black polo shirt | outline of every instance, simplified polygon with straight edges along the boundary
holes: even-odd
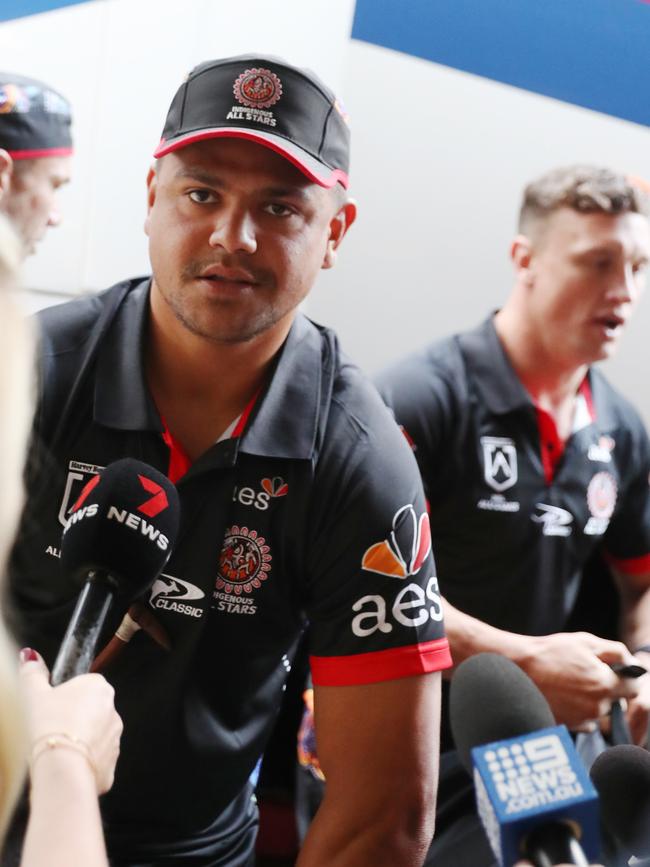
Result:
[[[429,525],[416,462],[377,393],[340,353],[334,335],[298,313],[265,391],[260,395],[242,433],[214,444],[177,482],[181,505],[181,527],[173,556],[145,599],[172,641],[171,652],[160,647],[141,630],[106,674],[116,687],[116,703],[125,725],[115,784],[104,803],[109,845],[132,854],[175,849],[178,839],[196,836],[221,813],[233,822],[228,806],[244,788],[263,746],[279,703],[293,647],[307,619],[310,623],[312,672],[315,684],[337,685],[371,683],[441,669],[450,664],[431,549]],[[116,285],[106,293],[42,312],[42,394],[29,475],[29,504],[13,559],[11,579],[13,599],[22,618],[21,641],[40,650],[51,665],[79,590],[61,570],[57,556],[63,521],[80,488],[102,467],[128,454],[167,472],[173,457],[145,383],[142,359],[147,330],[149,280]],[[123,612],[115,612],[104,638],[111,636]]]
[[[442,340],[390,368],[378,378],[379,389],[412,443],[421,471],[428,500],[441,592],[457,608],[497,627],[525,634],[545,634],[563,630],[576,597],[583,565],[595,547],[601,544],[609,557],[624,573],[650,571],[650,447],[644,427],[635,409],[592,367],[578,395],[574,432],[564,445],[558,440],[552,419],[535,406],[512,368],[489,318],[479,329]]]

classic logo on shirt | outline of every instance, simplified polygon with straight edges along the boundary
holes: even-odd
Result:
[[[484,470],[484,477],[487,484],[497,492],[503,492],[516,484],[518,478],[517,455],[516,448],[513,440],[511,438],[483,436],[480,439],[483,450]]]
[[[219,561],[219,565],[215,588],[237,596],[245,593],[249,594],[262,586],[262,582],[266,581],[271,568],[272,555],[265,539],[254,530],[234,525],[226,531]]]
[[[83,491],[91,480],[106,468],[102,466],[70,460],[63,496],[58,515],[59,522],[65,527],[68,521],[69,514],[82,504],[81,498],[83,493],[86,497],[91,490]]]
[[[425,561],[431,549],[431,535],[428,515],[424,512],[418,520],[413,505],[409,504],[400,508],[393,517],[392,530],[388,538],[372,545],[363,553],[361,566],[364,570],[395,578],[404,579],[417,573]]]
[[[611,436],[605,435],[601,435],[597,443],[592,443],[589,447],[587,456],[589,461],[594,461],[608,463],[612,460],[611,454],[615,446],[615,441]]]
[[[540,512],[531,516],[532,521],[543,524],[543,534],[547,536],[557,536],[568,537],[572,531],[571,525],[573,520],[572,514],[566,510],[559,507],[541,503],[537,503],[536,507]]]
[[[203,613],[203,608],[188,604],[189,601],[202,599],[205,595],[201,589],[190,583],[163,572],[156,580],[152,586],[149,602],[152,607],[174,612],[199,619]]]
[[[601,535],[606,531],[617,500],[617,482],[609,472],[601,471],[592,477],[587,490],[587,502],[591,515],[584,529],[584,533],[588,535]]]

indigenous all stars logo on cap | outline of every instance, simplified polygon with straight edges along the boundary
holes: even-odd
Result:
[[[392,530],[388,538],[372,545],[364,552],[361,565],[364,570],[402,579],[416,574],[424,563],[431,549],[431,535],[428,515],[424,512],[418,520],[413,506],[409,504],[399,509],[393,517]]]
[[[217,590],[223,590],[228,594],[252,593],[253,588],[260,588],[270,572],[272,556],[265,539],[254,530],[234,525],[226,531],[219,561],[218,575],[215,586]]]
[[[281,81],[276,74],[267,69],[259,68],[245,70],[236,80],[233,87],[234,95],[238,102],[250,108],[266,109],[278,102],[283,92]]]

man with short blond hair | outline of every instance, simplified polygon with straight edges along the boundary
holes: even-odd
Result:
[[[611,665],[638,662],[650,668],[650,443],[639,415],[593,365],[613,354],[644,288],[650,250],[647,197],[624,176],[602,167],[570,166],[551,171],[526,187],[511,253],[516,278],[505,305],[476,329],[442,340],[386,370],[377,380],[382,394],[412,442],[427,494],[449,639],[455,664],[480,651],[500,652],[520,664],[545,694],[559,722],[580,729],[607,714],[614,700],[626,697],[632,734],[639,743],[645,739],[650,707],[650,674],[633,681],[616,675]],[[482,867],[492,861],[483,833],[471,819],[474,799],[471,782],[449,751],[442,757],[437,836],[427,862],[440,867],[465,863]],[[588,632],[566,632],[587,558],[597,548],[605,553],[619,588],[622,609],[621,642],[607,640]],[[451,750],[448,731],[442,748]]]
[[[25,255],[33,253],[36,245],[43,237],[48,227],[58,226],[61,217],[56,200],[56,191],[69,180],[72,149],[70,106],[66,99],[47,85],[37,80],[9,73],[0,73],[0,211],[10,219],[23,242]]]

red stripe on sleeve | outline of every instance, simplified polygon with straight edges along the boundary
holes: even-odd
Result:
[[[625,574],[632,575],[639,575],[650,571],[650,553],[642,556],[630,558],[618,558],[606,553],[605,558],[607,562]]]
[[[331,657],[311,656],[310,661],[313,684],[320,686],[337,686],[358,685],[386,681],[445,669],[453,666],[447,639],[443,638],[415,645],[346,656]]]

